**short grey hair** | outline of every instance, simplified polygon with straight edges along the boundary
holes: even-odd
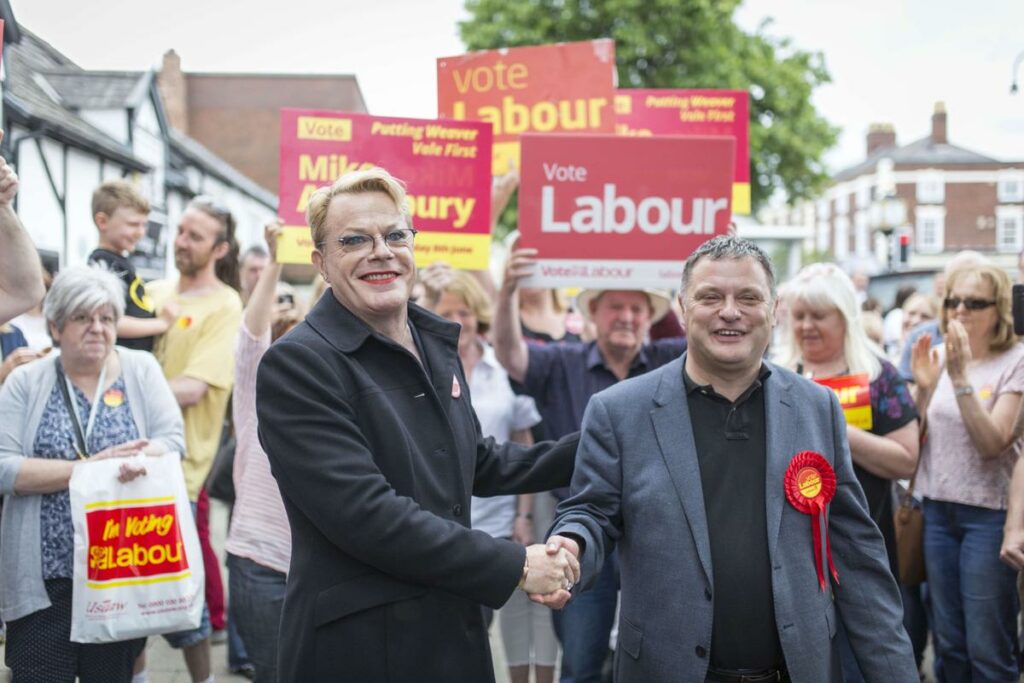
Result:
[[[90,313],[107,304],[112,307],[116,321],[122,317],[125,309],[126,287],[122,280],[102,263],[89,266],[72,266],[61,270],[56,276],[43,302],[43,312],[45,319],[59,330],[63,330],[68,318],[80,312]]]
[[[776,282],[771,260],[765,252],[752,241],[729,235],[719,235],[705,242],[687,258],[684,267],[681,284],[681,293],[685,298],[690,278],[697,263],[700,259],[705,258],[712,260],[752,258],[761,265],[766,275],[772,299],[776,298]]]

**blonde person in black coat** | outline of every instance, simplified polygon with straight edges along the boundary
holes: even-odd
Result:
[[[556,547],[524,546],[469,529],[471,495],[525,494],[568,484],[578,436],[529,448],[483,439],[471,406],[467,381],[456,351],[460,327],[408,302],[415,277],[412,230],[401,183],[380,168],[348,174],[312,195],[307,215],[315,246],[312,259],[330,287],[301,324],[271,347],[262,360],[256,384],[260,439],[282,492],[294,545],[282,618],[279,669],[280,683],[315,681],[391,682],[492,681],[493,669],[480,605],[499,608],[518,587],[545,604],[563,604],[580,571],[574,556]]]

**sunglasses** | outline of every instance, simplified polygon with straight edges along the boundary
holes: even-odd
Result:
[[[944,300],[943,304],[946,309],[953,310],[959,307],[961,302],[968,311],[978,311],[987,308],[996,304],[995,300],[989,300],[974,298],[969,298],[949,297]]]

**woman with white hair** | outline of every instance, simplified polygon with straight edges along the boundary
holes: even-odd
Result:
[[[885,360],[881,348],[869,339],[860,321],[860,310],[852,280],[834,264],[814,264],[805,268],[784,287],[789,309],[790,336],[782,344],[777,357],[779,363],[813,379],[866,374],[870,384],[871,428],[867,430],[848,426],[849,444],[855,471],[866,495],[872,516],[882,532],[895,571],[895,553],[890,486],[890,480],[910,477],[913,473],[918,459],[918,415],[908,388],[892,364]]]
[[[176,401],[155,359],[149,353],[114,347],[117,321],[124,312],[125,287],[116,275],[100,267],[70,267],[57,276],[44,301],[43,312],[60,357],[41,359],[13,370],[0,391],[0,494],[6,496],[0,531],[0,616],[7,624],[6,663],[17,681],[73,681],[77,675],[81,683],[131,681],[134,660],[144,646],[145,638],[90,646],[70,642],[74,538],[68,487],[74,469],[109,457],[125,457],[141,452],[153,454],[185,449],[182,422]],[[146,474],[144,468],[124,463],[119,476],[124,481]]]
[[[870,514],[882,533],[894,576],[898,578],[891,487],[892,480],[911,477],[915,469],[919,450],[918,413],[905,382],[894,366],[885,359],[882,349],[869,339],[861,322],[861,312],[853,282],[841,269],[832,264],[814,264],[805,268],[783,288],[788,305],[790,333],[781,346],[776,361],[812,379],[865,374],[869,382],[871,425],[868,430],[848,425],[847,434],[855,473],[864,491]],[[843,657],[844,675],[847,681],[863,680],[848,648]]]

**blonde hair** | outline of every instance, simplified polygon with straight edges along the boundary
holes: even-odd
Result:
[[[785,297],[789,306],[798,301],[817,309],[837,308],[845,323],[845,335],[843,348],[845,361],[850,374],[866,373],[872,382],[881,372],[881,362],[878,358],[884,353],[867,335],[862,322],[862,313],[858,304],[855,288],[849,276],[838,267],[829,263],[817,263],[806,267],[784,286],[781,295]],[[801,351],[796,339],[796,331],[791,327],[775,358],[781,365],[793,369],[803,361]]]
[[[411,218],[406,199],[406,191],[403,183],[395,178],[382,168],[375,167],[370,169],[349,172],[338,178],[332,185],[319,188],[310,197],[306,214],[314,245],[320,250],[327,237],[325,222],[331,200],[340,194],[358,194],[374,192],[382,192],[392,199],[408,225],[411,225]]]
[[[471,310],[477,321],[477,334],[484,334],[488,331],[493,319],[493,306],[478,281],[466,271],[454,270],[452,279],[443,291],[459,296]]]
[[[93,218],[99,213],[103,213],[109,217],[119,208],[128,208],[143,214],[149,214],[151,210],[150,202],[129,182],[122,180],[112,180],[103,183],[93,192],[91,204]]]
[[[946,278],[944,288],[944,298],[949,298],[954,285],[959,278],[973,276],[987,280],[993,287],[997,313],[996,324],[988,350],[1000,352],[1010,349],[1019,340],[1013,330],[1012,303],[1011,297],[1012,285],[1009,277],[1005,271],[990,263],[974,263],[962,265],[950,271]],[[941,333],[947,335],[949,311],[943,304],[939,320]]]

